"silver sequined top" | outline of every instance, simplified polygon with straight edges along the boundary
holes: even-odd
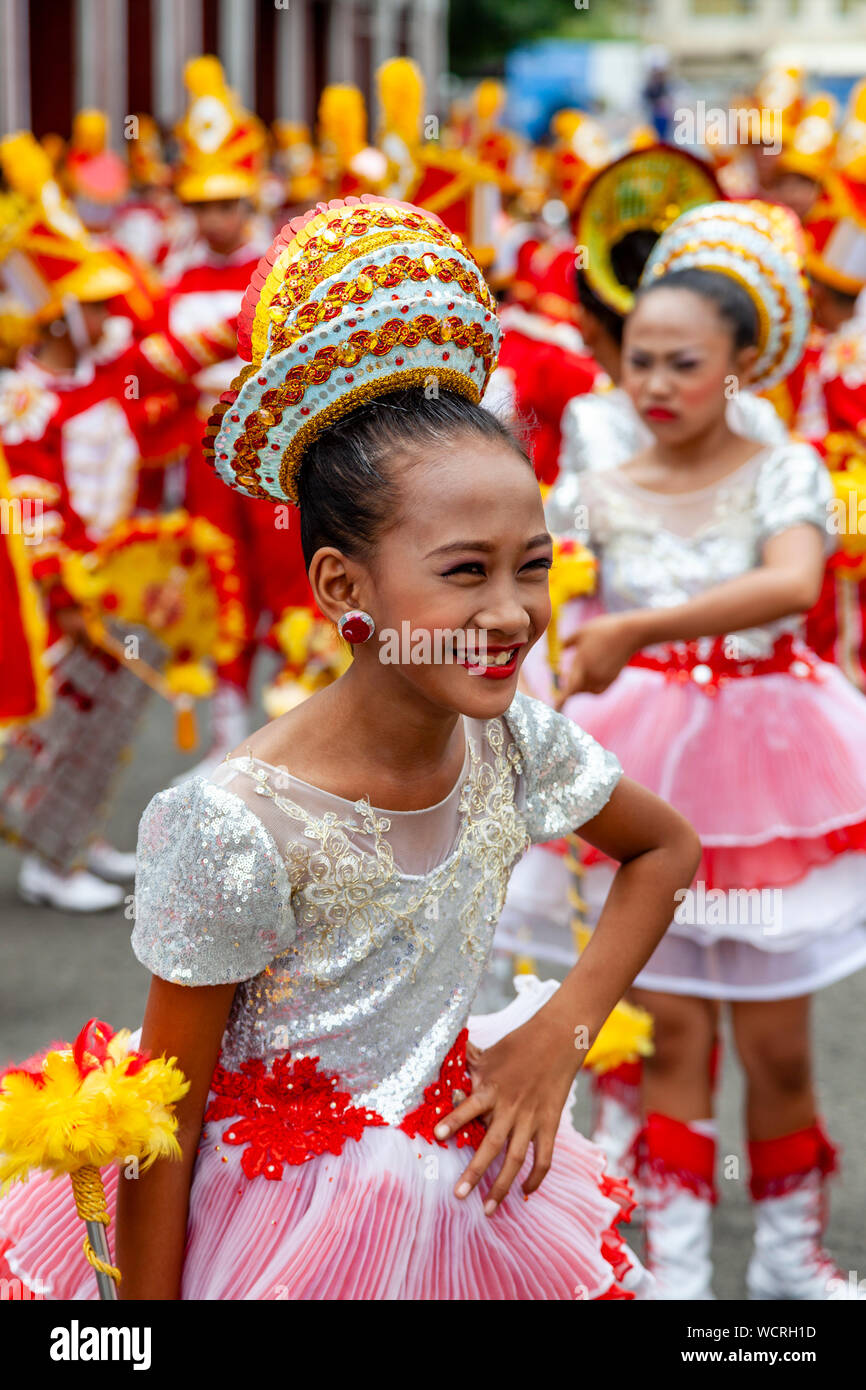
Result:
[[[609,390],[585,393],[569,401],[561,418],[562,439],[559,458],[559,473],[547,498],[545,513],[548,527],[555,536],[572,536],[581,528],[575,526],[575,509],[579,500],[581,473],[618,467],[653,442],[652,433],[639,416],[626,392],[621,387]],[[737,434],[763,444],[784,444],[789,436],[784,425],[770,402],[743,391],[727,403],[726,417],[729,428]]]
[[[199,778],[159,793],[145,811],[139,831],[133,952],[155,975],[192,986],[240,981],[222,1045],[222,1063],[233,1070],[247,1058],[318,1056],[326,1069],[336,1071],[355,1101],[394,1123],[419,1104],[466,1020],[487,959],[512,868],[529,844],[559,838],[600,812],[622,774],[617,759],[571,721],[519,693],[504,717],[485,722],[464,719],[467,749],[462,775],[449,796],[432,808],[410,812],[377,811],[366,799],[350,803],[251,757],[227,761],[210,779]]]
[[[825,465],[812,446],[795,442],[766,448],[717,484],[680,494],[663,494],[635,485],[621,468],[585,473],[579,479],[576,516],[581,523],[575,534],[599,556],[599,596],[606,612],[675,606],[760,565],[763,545],[769,538],[803,522],[821,530],[827,555],[833,552],[836,540],[827,524],[833,488]],[[801,619],[795,615],[731,634],[739,660],[767,658],[780,634],[800,631]]]

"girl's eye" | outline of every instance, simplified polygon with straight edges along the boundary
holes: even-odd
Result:
[[[553,562],[550,557],[540,557],[539,559],[529,562],[523,567],[525,570],[538,569],[549,571],[551,570]]]
[[[690,359],[677,361],[675,364],[675,369],[682,371],[687,371],[692,370],[699,366],[699,364],[696,360]]]
[[[479,562],[465,562],[445,572],[444,577],[463,573],[472,574],[484,574],[484,566]]]

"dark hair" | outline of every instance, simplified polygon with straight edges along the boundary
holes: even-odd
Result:
[[[643,269],[658,238],[658,234],[651,229],[639,228],[625,234],[609,251],[611,267],[618,281],[632,291],[636,291]],[[593,289],[586,272],[581,266],[576,271],[578,301],[581,305],[598,320],[620,346],[623,338],[624,317],[604,302]]]
[[[692,267],[667,272],[640,289],[636,297],[636,303],[657,289],[683,289],[693,293],[713,304],[718,314],[732,330],[734,348],[738,350],[755,345],[758,341],[759,321],[756,306],[743,286],[726,274],[710,270]]]
[[[304,453],[298,480],[301,540],[306,567],[320,546],[334,546],[346,554],[360,559],[371,551],[385,523],[396,515],[400,489],[388,467],[388,461],[399,452],[417,454],[423,449],[452,442],[455,437],[468,433],[508,445],[529,464],[527,454],[506,424],[492,412],[454,391],[442,390],[434,397],[427,396],[425,387],[414,387],[382,395],[364,403],[319,435]]]

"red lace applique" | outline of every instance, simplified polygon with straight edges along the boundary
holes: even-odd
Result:
[[[204,1120],[234,1120],[221,1137],[226,1144],[247,1145],[241,1157],[242,1169],[249,1179],[262,1175],[269,1180],[280,1180],[285,1164],[298,1166],[327,1151],[339,1156],[347,1139],[359,1140],[365,1127],[386,1125],[386,1121],[374,1111],[354,1106],[348,1093],[337,1090],[338,1075],[318,1069],[318,1057],[293,1059],[288,1055],[274,1059],[270,1073],[261,1059],[246,1060],[236,1073],[217,1065],[210,1087],[216,1095],[206,1109]]]
[[[469,1029],[463,1028],[442,1064],[439,1075],[424,1091],[424,1102],[402,1120],[398,1127],[412,1138],[419,1136],[441,1147],[447,1147],[448,1142],[436,1139],[433,1132],[436,1126],[461,1103],[461,1096],[454,1102],[453,1095],[454,1091],[462,1091],[465,1098],[472,1094],[472,1084],[466,1063],[466,1051]],[[478,1149],[486,1133],[485,1125],[477,1118],[461,1128],[454,1137],[459,1148],[468,1145]]]

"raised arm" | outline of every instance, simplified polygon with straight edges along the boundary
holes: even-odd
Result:
[[[824,538],[816,526],[806,523],[793,526],[766,541],[760,567],[713,587],[685,603],[657,609],[636,609],[591,620],[562,643],[571,650],[571,659],[564,661],[561,675],[559,705],[576,692],[602,693],[636,652],[652,644],[719,635],[764,624],[810,609],[819,598],[824,570]]]

